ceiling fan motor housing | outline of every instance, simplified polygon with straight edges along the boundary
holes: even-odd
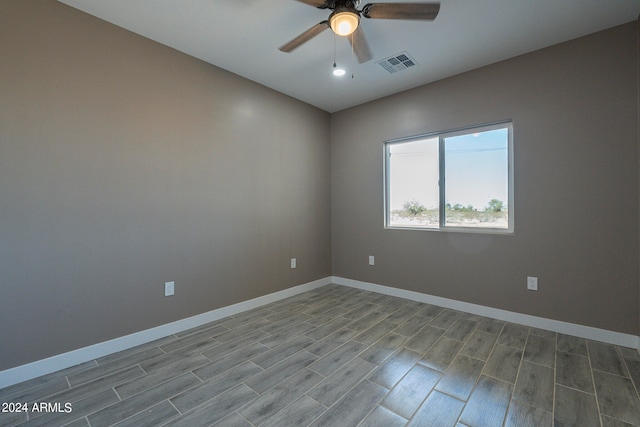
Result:
[[[355,8],[360,1],[358,0],[326,0],[324,5],[319,8],[327,8],[333,10],[344,7],[349,8],[355,9]]]

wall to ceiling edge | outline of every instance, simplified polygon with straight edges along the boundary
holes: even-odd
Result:
[[[330,179],[329,114],[320,110],[51,0],[51,1],[0,1],[0,242],[0,371],[330,276]],[[175,281],[175,297],[163,297],[165,281]],[[290,269],[291,257],[297,257],[297,269]]]
[[[634,22],[561,44],[333,114],[331,118],[332,212],[332,269],[335,276],[384,285],[535,316],[637,335],[639,314],[638,171],[638,23]],[[384,229],[383,222],[383,144],[384,140],[513,119],[515,155],[515,234],[497,235]],[[539,292],[527,291],[526,276],[539,277]],[[368,255],[375,255],[376,266],[368,266]]]

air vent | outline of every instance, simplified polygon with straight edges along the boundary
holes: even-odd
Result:
[[[402,53],[389,57],[383,60],[376,62],[384,69],[391,74],[392,74],[417,65],[417,62],[406,52],[402,52]]]

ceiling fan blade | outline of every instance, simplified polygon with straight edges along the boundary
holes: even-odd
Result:
[[[363,31],[359,25],[352,35],[348,37],[351,44],[355,52],[358,59],[359,63],[364,63],[368,61],[372,58],[372,55]]]
[[[321,33],[329,27],[328,21],[322,21],[309,29],[290,41],[279,48],[280,51],[285,52],[290,52],[311,39]]]
[[[440,3],[375,3],[365,5],[362,10],[362,16],[374,19],[396,19],[419,20],[434,20],[438,14],[440,7]]]
[[[324,0],[296,0],[298,1],[314,7],[320,8],[324,8],[326,5],[326,1]]]

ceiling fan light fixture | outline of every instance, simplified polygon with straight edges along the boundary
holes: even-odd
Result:
[[[337,10],[332,13],[329,19],[331,29],[339,36],[347,36],[353,33],[358,28],[360,17],[358,13],[349,9],[343,10]]]

